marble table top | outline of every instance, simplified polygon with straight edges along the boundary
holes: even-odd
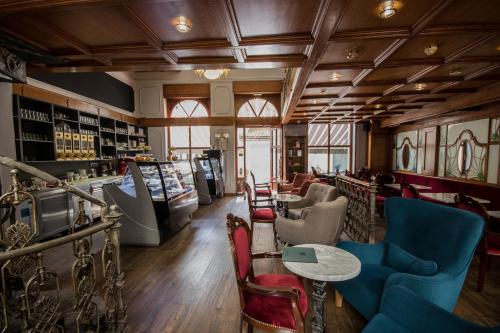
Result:
[[[298,195],[290,194],[285,194],[281,193],[283,194],[274,194],[270,197],[273,199],[282,202],[294,202],[302,200],[302,197]]]
[[[494,217],[498,219],[500,219],[500,211],[488,211],[488,215],[492,217]]]
[[[458,193],[420,193],[420,197],[425,198],[436,200],[447,204],[451,204],[455,203],[455,198],[457,194]],[[470,197],[478,202],[482,204],[486,204],[490,203],[490,201],[485,199],[477,198],[478,197],[468,196]]]
[[[282,261],[285,267],[292,272],[298,275],[312,280],[329,282],[330,281],[343,281],[355,278],[361,272],[361,263],[357,257],[344,250],[331,246],[316,244],[302,244],[295,247],[307,247],[314,248],[319,263],[285,262],[287,261]]]
[[[422,185],[414,184],[409,184],[412,186],[416,189],[419,190],[430,190],[433,188],[431,187]],[[398,183],[395,183],[391,184],[384,184],[384,186],[398,190],[400,190],[400,186],[402,186]]]

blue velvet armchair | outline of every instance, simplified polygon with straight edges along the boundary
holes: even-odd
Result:
[[[500,326],[493,328],[482,327],[464,320],[450,313],[422,298],[407,288],[402,286],[393,286],[384,291],[380,311],[368,324],[361,333],[440,333],[446,332],[461,333],[500,333]]]
[[[384,289],[396,285],[405,286],[420,296],[448,311],[452,311],[458,298],[474,252],[483,232],[483,219],[476,214],[446,206],[420,200],[391,197],[385,201],[385,215],[387,222],[387,233],[384,241],[376,244],[366,244],[346,241],[337,244],[337,246],[357,256],[362,264],[361,272],[355,279],[333,283],[337,291],[369,321],[378,311]],[[388,266],[386,255],[387,249],[391,243],[420,259],[435,262],[438,271],[429,276],[405,273]]]

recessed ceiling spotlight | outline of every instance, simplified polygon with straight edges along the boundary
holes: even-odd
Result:
[[[425,89],[426,87],[426,85],[422,83],[419,83],[415,84],[415,90],[421,91]]]
[[[434,55],[437,51],[438,50],[438,46],[435,44],[431,44],[424,48],[424,53],[428,56]]]
[[[313,104],[317,104],[317,103],[316,99],[313,99],[312,103],[313,101]]]
[[[324,88],[323,87],[320,91],[320,94],[325,94],[326,93],[326,89]]]
[[[176,29],[178,31],[182,33],[186,33],[190,31],[192,27],[192,23],[191,20],[190,20],[184,16],[178,16],[172,20],[172,23]]]
[[[500,51],[500,45],[497,45],[496,47],[496,51]]]
[[[390,0],[386,0],[388,1],[383,1],[378,7],[378,16],[383,19],[387,19],[395,15],[401,7],[401,3],[400,1]]]
[[[355,47],[346,50],[346,59],[348,60],[352,60],[358,57],[360,52],[362,51],[362,48],[360,47]]]
[[[332,72],[329,78],[330,81],[336,81],[340,80],[341,76],[342,75],[336,72]]]
[[[462,75],[462,71],[460,67],[452,66],[449,72],[449,75],[452,76],[458,76]]]
[[[300,119],[299,121],[298,119],[297,123],[301,123]]]
[[[382,105],[380,104],[376,104],[373,106],[377,109],[378,109],[382,108]]]

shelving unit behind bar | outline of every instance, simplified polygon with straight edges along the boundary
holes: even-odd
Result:
[[[307,151],[306,142],[306,136],[286,136],[285,139],[285,157],[286,179],[292,181],[296,173],[306,173],[306,155]]]
[[[96,160],[121,158],[127,156],[132,156],[145,150],[141,146],[147,145],[147,133],[146,128],[125,122],[102,116],[96,113],[86,112],[18,95],[13,95],[13,121],[14,125],[17,159],[24,162],[40,162],[57,161],[55,134],[56,128],[64,126],[73,132],[85,135],[93,135],[96,155]]]

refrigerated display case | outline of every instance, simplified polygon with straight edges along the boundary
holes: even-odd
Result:
[[[224,166],[225,164],[224,153],[222,150],[216,149],[211,149],[209,150],[204,150],[203,153],[205,155],[209,158],[214,158],[218,160],[218,161],[221,177],[224,183],[224,171],[225,167]]]
[[[190,187],[195,190],[196,184],[193,167],[189,160],[177,160],[175,161],[171,161],[167,162],[175,171],[177,173],[177,177],[181,183],[183,187]]]
[[[120,185],[105,185],[103,189],[105,201],[110,205],[114,204],[118,206],[123,214],[121,221],[122,226],[120,236],[122,244],[157,246],[166,240],[168,236],[174,233],[190,222],[192,213],[198,208],[198,199],[197,192],[193,185],[187,183],[178,177],[180,173],[171,162],[128,162],[128,170]]]
[[[197,188],[201,204],[211,204],[212,200],[212,197],[223,197],[223,182],[218,159],[214,158],[204,157],[196,157],[194,161],[196,171]]]

